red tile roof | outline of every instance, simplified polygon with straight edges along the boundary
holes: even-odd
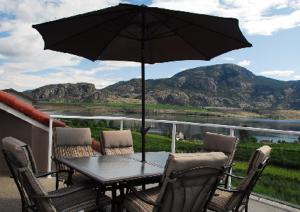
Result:
[[[14,109],[20,112],[44,125],[49,126],[49,115],[38,110],[31,105],[22,101],[18,99],[14,96],[6,92],[2,91],[0,91],[0,102],[1,102]],[[53,127],[64,127],[67,125],[63,122],[58,120],[54,120],[53,125]]]

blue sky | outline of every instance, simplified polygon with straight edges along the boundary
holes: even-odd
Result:
[[[40,23],[111,6],[126,1],[113,0],[9,0],[0,0],[0,89],[9,88],[14,88],[20,91],[54,83],[65,83],[88,82],[93,83],[99,88],[106,86],[121,80],[126,80],[140,77],[140,67],[138,63],[104,61],[92,62],[79,57],[43,49],[43,41],[38,32],[31,28],[32,24]],[[245,67],[256,74],[282,80],[300,80],[300,0],[209,0],[205,1],[199,0],[135,0],[126,2],[137,4],[145,4],[151,6],[157,6],[172,9],[228,17],[234,17],[239,19],[241,29],[248,40],[253,44],[253,48],[247,48],[230,52],[208,61],[186,61],[157,64],[146,66],[146,78],[152,79],[169,77],[185,69],[201,66],[225,63],[234,63]]]

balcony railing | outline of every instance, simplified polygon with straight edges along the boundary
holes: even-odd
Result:
[[[282,130],[263,128],[248,127],[238,126],[226,125],[206,123],[199,123],[180,121],[162,120],[150,119],[146,119],[146,123],[161,123],[168,124],[172,125],[172,130],[171,137],[172,139],[170,152],[175,153],[176,151],[176,129],[177,125],[186,125],[204,127],[228,129],[231,136],[234,136],[236,130],[241,130],[257,132],[288,135],[295,135],[300,136],[300,131],[294,131]],[[105,116],[82,116],[60,115],[50,115],[49,132],[49,150],[48,155],[51,159],[52,147],[52,137],[53,119],[70,119],[93,120],[99,120],[116,121],[120,121],[120,130],[122,130],[124,125],[124,121],[136,121],[140,122],[142,119],[125,117]],[[51,160],[49,160],[49,169],[51,169]]]

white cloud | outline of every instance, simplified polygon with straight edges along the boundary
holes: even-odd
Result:
[[[239,61],[237,64],[240,66],[241,66],[245,67],[250,65],[251,63],[251,61],[249,60],[241,60],[243,61]]]
[[[296,72],[292,70],[268,70],[258,73],[261,75],[273,77],[279,77],[288,78],[292,77],[292,75]]]
[[[295,75],[294,77],[293,75],[293,80],[300,80],[300,75]]]
[[[280,30],[292,28],[300,26],[300,0],[226,0],[221,1],[215,0],[206,1],[184,0],[154,0],[152,5],[166,8],[179,10],[183,10],[198,13],[202,13],[220,16],[239,18],[241,27],[246,30],[249,34],[268,35]],[[287,10],[283,12],[284,8]]]
[[[61,0],[57,1],[25,0],[0,0],[0,12],[8,17],[1,15],[0,20],[0,32],[5,32],[5,36],[0,37],[0,57],[1,61],[0,66],[0,88],[16,87],[17,89],[22,90],[32,88],[50,83],[65,82],[80,82],[84,81],[96,83],[97,87],[102,87],[110,83],[117,81],[117,79],[97,79],[97,74],[101,72],[129,67],[133,68],[141,65],[136,63],[112,61],[100,62],[98,67],[88,70],[81,70],[79,65],[82,60],[81,58],[73,55],[60,53],[48,50],[43,50],[44,43],[38,32],[31,27],[31,25],[90,11],[118,4],[121,0]],[[253,34],[258,34],[269,35],[279,30],[296,27],[300,25],[300,0],[225,0],[221,1],[217,0],[202,1],[188,0],[153,0],[153,6],[159,6],[167,8],[230,17],[235,17],[239,19],[242,27],[247,32]],[[37,74],[49,69],[53,70],[52,72],[42,75]],[[249,65],[250,61],[244,60],[243,66]],[[275,12],[287,9],[285,13],[277,13]],[[224,58],[224,60],[233,61],[234,58]]]
[[[0,67],[0,88],[6,88],[13,87],[20,90],[30,89],[50,83],[77,82],[83,82],[83,81],[95,83],[97,87],[104,87],[121,79],[97,79],[97,72],[119,69],[125,67],[137,67],[138,63],[133,63],[109,61],[99,63],[99,67],[89,70],[81,70],[79,64],[84,59],[70,54],[66,54],[48,50],[44,50],[44,43],[39,33],[31,27],[34,24],[82,13],[118,4],[121,0],[85,0],[87,1],[77,0],[43,1],[37,0],[13,0],[9,1],[5,0],[0,0],[0,12],[9,16],[0,16],[0,32],[5,32],[4,36],[0,37],[0,56],[1,60]],[[42,70],[48,70],[47,74],[39,75],[32,72],[45,72]],[[15,18],[7,18],[10,16]]]
[[[102,88],[109,85],[117,82],[121,80],[120,78],[112,77],[108,77],[102,78],[97,75],[97,71],[93,71],[88,70],[86,71],[78,69],[70,68],[66,68],[63,70],[61,70],[41,75],[43,76],[23,73],[16,74],[12,72],[8,72],[4,74],[1,74],[0,81],[0,89],[9,88],[13,88],[22,91],[26,89],[35,88],[46,85],[50,84],[63,83],[67,83],[65,82],[71,83],[86,82],[95,84],[96,88]]]

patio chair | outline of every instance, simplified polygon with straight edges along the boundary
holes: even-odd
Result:
[[[34,157],[31,149],[30,146],[23,142],[15,138],[11,137],[7,137],[2,139],[2,152],[10,172],[14,180],[20,195],[23,209],[27,207],[26,206],[30,205],[30,203],[26,197],[26,196],[21,187],[20,183],[18,179],[17,171],[17,167],[25,166],[28,167],[37,178],[43,177],[57,173],[55,172],[46,172],[48,173],[38,171]],[[16,156],[13,156],[13,152],[17,150],[14,149],[18,149],[23,154],[18,154],[17,156],[18,160],[15,160]]]
[[[31,169],[27,153],[24,149],[24,143],[11,137],[7,137],[2,140],[3,152],[8,163],[9,168],[11,171],[21,196],[22,206],[22,211],[74,211],[95,209],[99,209],[109,204],[110,204],[110,198],[104,195],[100,191],[82,187],[76,187],[74,186],[50,192],[46,192]]]
[[[259,148],[253,153],[249,162],[247,172],[246,170],[247,176],[243,177],[232,175],[231,176],[238,179],[242,180],[236,189],[231,189],[229,190],[221,188],[218,188],[215,193],[208,205],[208,209],[219,212],[224,212],[233,211],[235,212],[242,211],[244,208],[246,212],[248,211],[248,205],[249,197],[255,185],[269,161],[271,151],[271,147],[266,145]]]
[[[155,211],[170,212],[168,211],[177,212],[186,212],[205,211],[208,202],[216,189],[218,182],[224,170],[223,167],[227,157],[224,153],[218,152],[213,152],[209,153],[186,153],[170,154],[167,162],[162,180],[162,186],[141,191],[137,191],[135,188],[131,187],[128,189],[132,192],[126,195],[121,206],[132,212]]]
[[[102,131],[100,137],[102,147],[101,147],[103,156],[104,155],[112,155],[129,154],[133,154],[134,152],[133,146],[133,142],[131,130],[119,130],[117,131]]]
[[[56,177],[56,189],[59,185],[59,182],[63,182],[68,185],[75,184],[82,184],[89,183],[90,179],[79,173],[75,173],[68,167],[59,162],[57,159],[64,158],[90,157],[95,155],[91,145],[92,144],[92,140],[90,128],[76,128],[58,127],[54,129],[54,134],[53,132],[54,137],[53,142],[53,159],[55,163],[56,169],[59,171]]]
[[[238,138],[234,136],[230,136],[214,133],[209,132],[205,132],[204,134],[203,141],[203,146],[201,150],[201,152],[223,152],[228,158],[228,159],[225,164],[225,168],[228,173],[232,167],[234,157],[238,140]],[[223,179],[222,180],[225,186],[228,186],[228,175],[224,175]]]

